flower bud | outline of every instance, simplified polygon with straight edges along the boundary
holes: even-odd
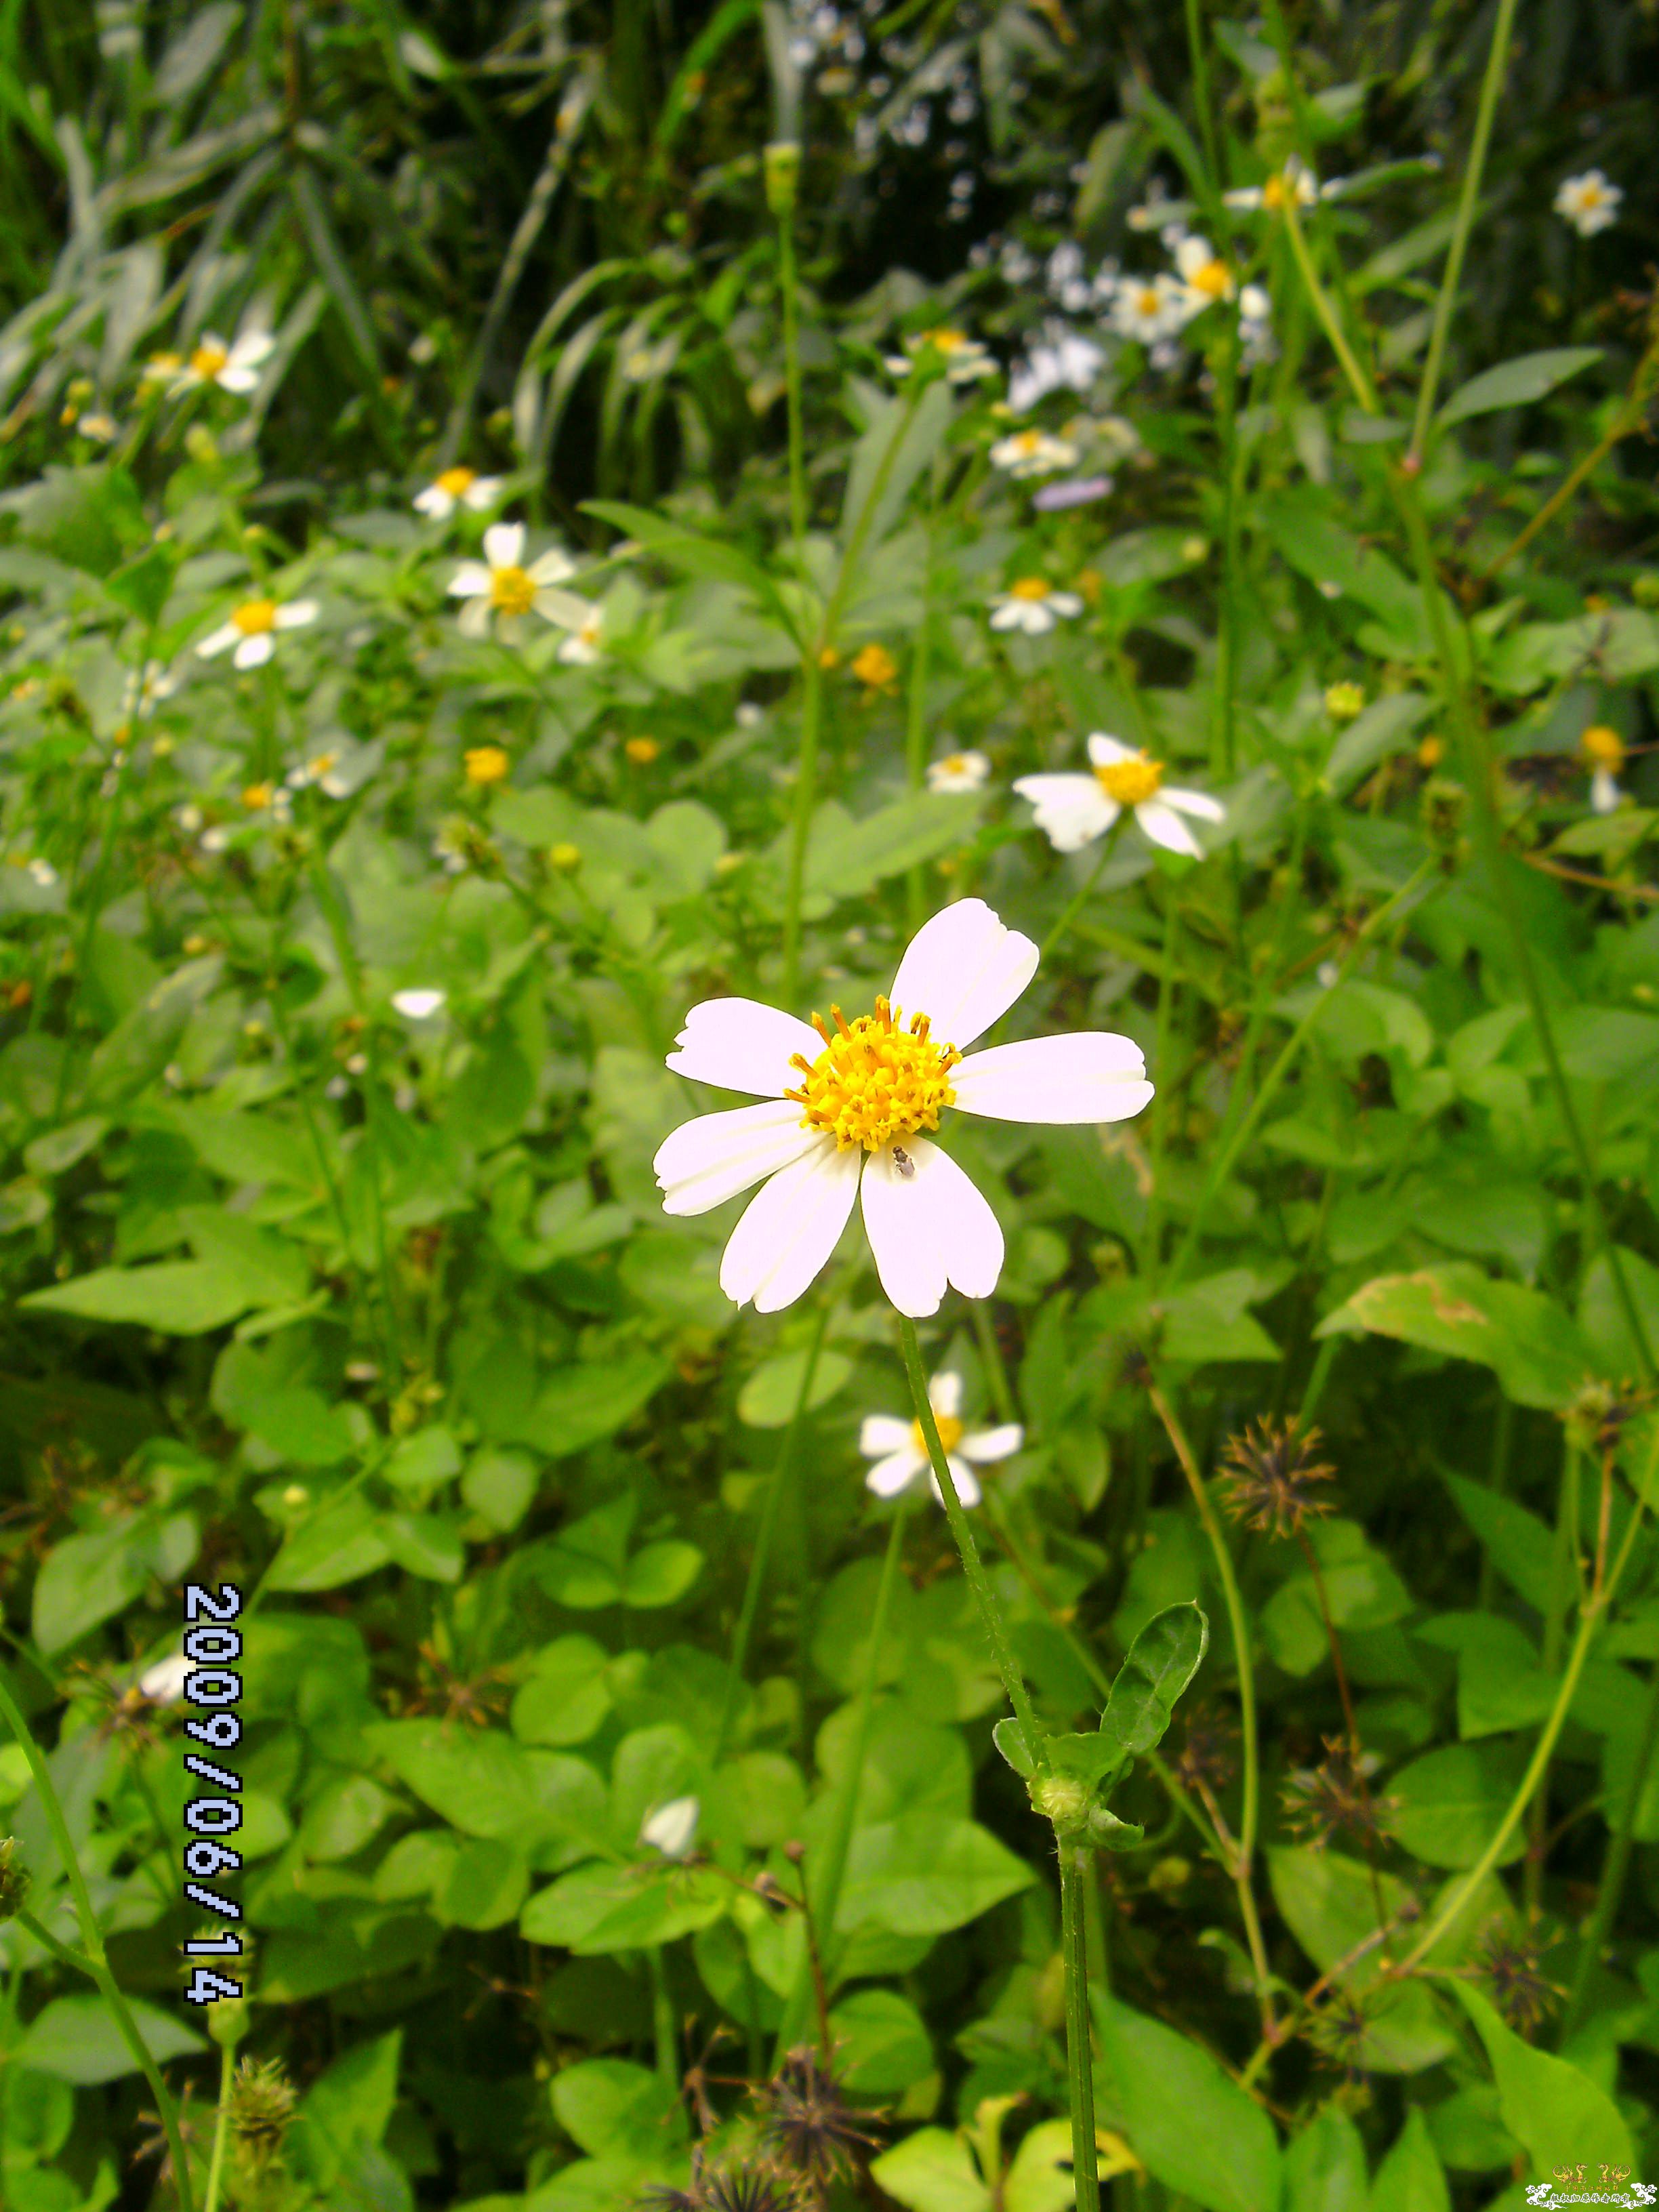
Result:
[[[1086,1821],[1091,1793],[1087,1784],[1076,1776],[1052,1772],[1041,1775],[1030,1784],[1030,1796],[1035,1810],[1051,1822],[1060,1835],[1079,1831]]]
[[[19,1855],[19,1847],[15,1837],[7,1837],[0,1840],[0,1923],[14,1918],[21,1908],[29,1887],[30,1876]]]
[[[765,148],[763,157],[766,200],[769,210],[781,220],[793,214],[797,201],[802,149],[796,141],[773,142]]]

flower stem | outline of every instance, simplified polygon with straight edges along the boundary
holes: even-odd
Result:
[[[14,1697],[3,1669],[0,1668],[0,1714],[25,1754],[69,1883],[81,1929],[85,1958],[76,1960],[97,1986],[115,2020],[118,2030],[156,2099],[157,2108],[173,2163],[180,2212],[194,2212],[193,2195],[177,2112],[155,2061],[140,2034],[127,2002],[109,1967],[99,1923],[47,1761]]]
[[[808,514],[805,467],[801,369],[799,337],[799,286],[794,244],[793,200],[778,214],[779,277],[782,309],[787,431],[790,517],[798,561],[806,531]]]
[[[718,1765],[726,1749],[738,1699],[742,1692],[747,1655],[781,1504],[804,1417],[810,1398],[827,1331],[830,1307],[823,1306],[809,1347],[800,1387],[780,1446],[761,1510],[750,1568],[732,1640],[726,1686],[714,1740],[710,1765]]]
[[[222,2047],[220,2080],[215,2126],[206,2184],[204,2212],[216,2212],[228,2135],[228,2105],[233,2085],[234,2047],[228,2044]]]
[[[1038,965],[1045,965],[1093,891],[1115,846],[1125,817],[1121,813],[1103,836],[1098,854],[1083,884],[1063,909],[1042,942]]]
[[[891,1522],[871,1626],[870,1641],[854,1711],[848,1760],[815,1897],[808,1908],[810,1914],[808,1953],[780,2025],[775,2063],[781,2063],[799,2034],[799,2023],[814,1988],[823,1984],[823,1966],[813,1958],[819,1941],[830,1944],[860,1795],[887,1623],[901,1560],[908,1500],[900,1498]],[[800,1874],[805,1896],[809,1870],[804,1862]]]
[[[1580,1950],[1561,2024],[1558,2047],[1564,2046],[1570,2038],[1582,2008],[1589,1979],[1599,1960],[1621,1899],[1632,1848],[1634,1826],[1659,1741],[1659,1665],[1653,1668],[1627,1789],[1613,1828],[1591,1917],[1580,1938]]]
[[[1099,2212],[1100,2198],[1094,2112],[1084,1884],[1092,1860],[1092,1852],[1062,1838],[1059,1849],[1063,1948],[1066,1984],[1067,2061],[1077,2212]]]
[[[920,1428],[964,1571],[988,1635],[995,1664],[1032,1758],[1039,1759],[1045,1734],[1039,1729],[1026,1687],[966,1514],[961,1504],[939,1436],[928,1392],[915,1321],[906,1315],[898,1316],[905,1365]]]

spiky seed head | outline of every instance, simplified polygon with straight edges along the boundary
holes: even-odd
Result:
[[[1225,1508],[1232,1517],[1254,1528],[1282,1538],[1300,1535],[1307,1520],[1332,1511],[1334,1500],[1316,1495],[1313,1486],[1330,1480],[1335,1470],[1316,1457],[1321,1433],[1316,1428],[1298,1433],[1296,1423],[1263,1419],[1227,1441],[1221,1479]]]
[[[1323,1848],[1335,1837],[1342,1834],[1368,1849],[1385,1837],[1395,1801],[1376,1796],[1370,1789],[1370,1777],[1379,1764],[1376,1754],[1364,1752],[1344,1736],[1324,1738],[1325,1757],[1316,1767],[1292,1771],[1281,1790],[1288,1826],[1316,1850]]]
[[[1546,1948],[1496,1919],[1486,1927],[1470,1960],[1470,1972],[1486,1984],[1496,2008],[1516,2033],[1529,2036],[1542,2022],[1565,1992],[1542,1975],[1541,1960]]]
[[[243,2160],[255,2173],[263,2172],[279,2151],[294,2116],[295,2094],[280,2059],[258,2062],[244,2057],[234,2075],[226,2107],[227,2123]]]
[[[808,2045],[791,2051],[774,2078],[756,2093],[762,2112],[761,2135],[768,2151],[781,2163],[820,2186],[853,2173],[859,2151],[879,2141],[865,2124],[872,2116],[849,2106],[833,2073]]]

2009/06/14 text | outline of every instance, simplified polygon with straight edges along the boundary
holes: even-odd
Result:
[[[187,1959],[240,1959],[245,1944],[234,1924],[241,1921],[241,1905],[210,1884],[241,1869],[241,1854],[225,1839],[242,1826],[241,1777],[220,1761],[240,1744],[242,1676],[231,1664],[241,1658],[242,1636],[233,1624],[241,1613],[242,1595],[234,1584],[220,1584],[215,1591],[192,1583],[184,1589],[185,1655],[191,1666],[183,1690],[186,1704],[198,1709],[185,1721],[186,1735],[213,1751],[213,1759],[193,1748],[185,1753],[186,1772],[214,1788],[187,1801],[184,1817],[191,1835],[183,1850],[185,1897],[231,1926],[191,1937],[183,1946]],[[199,2006],[243,1996],[243,1984],[211,1966],[193,1966],[184,1995]]]

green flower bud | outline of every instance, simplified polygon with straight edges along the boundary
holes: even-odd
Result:
[[[19,1855],[19,1846],[15,1837],[0,1838],[0,1923],[15,1917],[22,1906],[29,1887],[30,1876]]]
[[[769,211],[781,220],[793,213],[797,202],[802,149],[797,141],[779,141],[767,145],[763,156],[766,200]]]
[[[1087,1784],[1073,1775],[1050,1772],[1037,1776],[1030,1785],[1030,1797],[1035,1810],[1052,1823],[1059,1835],[1078,1832],[1086,1822],[1092,1795]]]

